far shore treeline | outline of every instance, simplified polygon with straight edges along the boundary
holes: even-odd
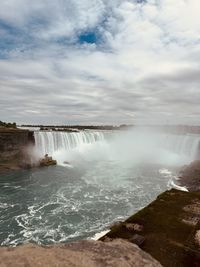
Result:
[[[42,131],[46,131],[50,130],[55,131],[71,131],[92,130],[119,130],[130,129],[135,127],[139,129],[146,128],[158,131],[175,134],[200,134],[200,126],[184,125],[140,125],[122,124],[118,126],[114,125],[45,125],[37,124],[39,125],[27,124],[17,125],[16,122],[11,122],[13,123],[0,121],[0,127],[3,128],[12,128],[16,130],[17,126],[23,127],[38,128]]]
[[[70,130],[98,130],[119,130],[130,129],[135,127],[139,129],[146,128],[150,130],[162,131],[162,132],[178,134],[200,134],[200,126],[184,125],[140,125],[122,124],[118,126],[108,125],[36,125],[24,124],[20,126],[23,127],[31,127],[40,128],[40,130],[51,130],[55,131]]]
[[[86,130],[115,130],[120,129],[133,127],[133,125],[129,125],[123,124],[119,126],[105,125],[21,125],[21,127],[33,127],[40,128],[42,130],[46,130],[50,129],[54,130],[59,129],[69,129]]]
[[[7,123],[2,121],[0,121],[0,127],[11,128],[17,128],[17,126],[15,122],[11,123]]]

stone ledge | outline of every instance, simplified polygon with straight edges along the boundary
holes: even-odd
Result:
[[[0,248],[0,267],[20,267],[24,266],[35,267],[43,267],[47,266],[52,267],[60,266],[65,267],[107,267],[105,266],[114,267],[161,267],[160,263],[154,259],[135,245],[120,239],[117,239],[112,242],[106,243],[98,241],[83,241],[61,245],[43,247],[32,245],[26,245],[13,248]]]
[[[110,232],[107,233],[104,237],[100,238],[101,241],[110,242],[116,238],[120,238],[132,242],[134,235],[138,234],[144,238],[144,242],[141,243],[141,248],[159,261],[162,265],[167,267],[176,266],[186,267],[191,266],[198,266],[200,259],[200,248],[197,241],[197,234],[200,229],[200,192],[184,192],[173,189],[163,193],[157,197],[157,199],[149,205],[134,215],[129,218],[124,222],[112,227]],[[139,225],[140,227],[135,228],[135,225]]]

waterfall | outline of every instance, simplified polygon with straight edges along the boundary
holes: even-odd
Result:
[[[163,146],[168,150],[181,156],[182,155],[188,157],[191,161],[196,159],[200,159],[199,157],[200,155],[200,136],[195,134],[177,135],[173,134],[169,134],[164,136],[164,142]]]
[[[45,131],[36,131],[34,132],[36,147],[38,151],[39,151],[41,155],[45,155],[46,154],[52,155],[57,151],[62,150],[66,150],[68,151],[75,148],[85,144],[91,144],[100,141],[104,140],[104,135],[102,132],[92,131],[71,132],[67,132]]]
[[[194,134],[187,134],[183,135],[164,133],[149,132],[133,130],[134,131],[122,132],[115,132],[91,131],[69,132],[43,131],[34,131],[36,147],[41,157],[47,154],[54,157],[60,163],[68,159],[74,152],[84,155],[83,157],[89,156],[91,160],[98,158],[98,160],[114,160],[132,163],[152,161],[157,163],[182,164],[186,164],[196,159],[200,159],[200,135]],[[78,154],[74,155],[78,158]]]

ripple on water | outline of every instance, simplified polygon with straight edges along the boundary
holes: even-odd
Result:
[[[9,175],[9,180],[5,177],[5,181],[0,183],[0,241],[1,245],[9,245],[13,246],[24,243],[31,242],[35,242],[39,244],[47,244],[72,241],[84,238],[89,238],[109,227],[114,221],[123,219],[147,204],[161,192],[167,188],[167,183],[169,179],[165,174],[157,172],[157,177],[154,171],[125,169],[112,162],[106,162],[83,169],[82,174],[79,168],[68,169],[61,167],[55,167],[44,170],[33,170],[20,173],[13,173],[13,177]]]

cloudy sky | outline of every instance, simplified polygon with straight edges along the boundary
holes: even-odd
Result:
[[[0,0],[0,120],[22,123],[75,124],[170,123],[199,124],[200,110],[200,0],[47,0]]]

